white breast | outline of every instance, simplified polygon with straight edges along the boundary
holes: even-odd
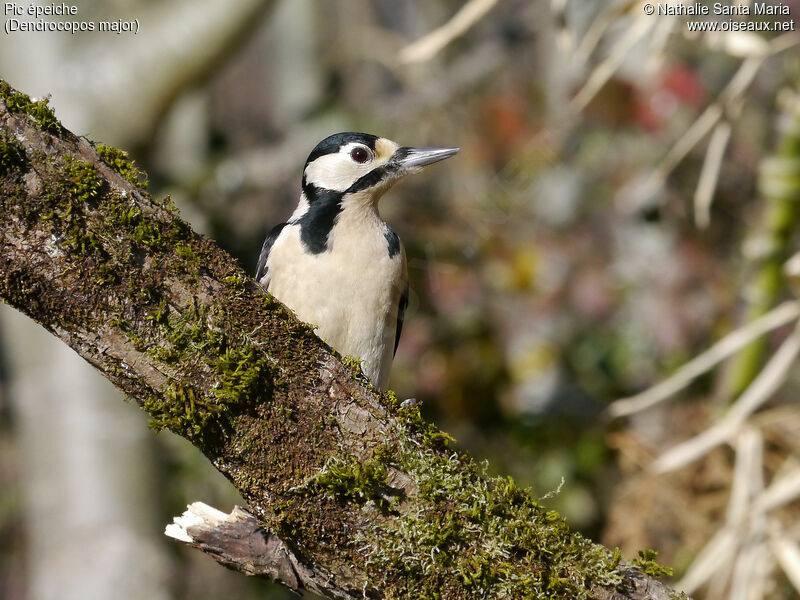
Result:
[[[292,223],[284,228],[271,250],[267,263],[269,277],[268,290],[297,314],[298,318],[317,327],[316,333],[342,354],[361,358],[363,371],[378,388],[385,389],[393,356],[399,300],[407,281],[405,253],[401,245],[400,252],[390,258],[385,237],[385,226],[376,213],[344,210],[341,214],[329,237],[328,250],[315,255],[305,249],[300,238],[300,226]]]

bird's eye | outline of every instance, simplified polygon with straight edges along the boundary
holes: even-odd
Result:
[[[364,163],[368,160],[369,156],[369,152],[364,148],[359,146],[352,149],[350,155],[353,160],[358,163]]]

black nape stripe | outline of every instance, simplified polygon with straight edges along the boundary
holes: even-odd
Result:
[[[316,198],[318,192],[323,190],[314,185],[309,183],[304,172],[302,179],[301,188],[306,197],[306,199],[309,203],[309,204],[313,203]]]
[[[336,218],[342,209],[342,200],[344,193],[320,188],[308,183],[304,176],[303,183],[303,190],[306,195],[309,204],[309,208],[298,220],[300,227],[301,240],[310,251],[314,254],[322,253],[328,249],[328,241],[329,235],[335,223]]]
[[[398,254],[400,250],[400,242],[399,238],[392,228],[388,224],[384,235],[387,242],[389,255],[391,259]]]

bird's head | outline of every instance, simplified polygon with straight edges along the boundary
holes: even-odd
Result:
[[[303,175],[303,191],[308,202],[312,204],[316,198],[333,196],[363,205],[375,205],[383,193],[405,175],[418,172],[425,166],[445,159],[457,153],[460,148],[420,148],[402,147],[388,139],[364,133],[346,132],[332,135],[321,141],[308,156]]]

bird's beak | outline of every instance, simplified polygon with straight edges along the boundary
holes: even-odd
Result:
[[[435,147],[417,148],[401,147],[395,153],[393,159],[402,170],[417,170],[428,165],[448,158],[459,152],[461,148],[439,148]]]

